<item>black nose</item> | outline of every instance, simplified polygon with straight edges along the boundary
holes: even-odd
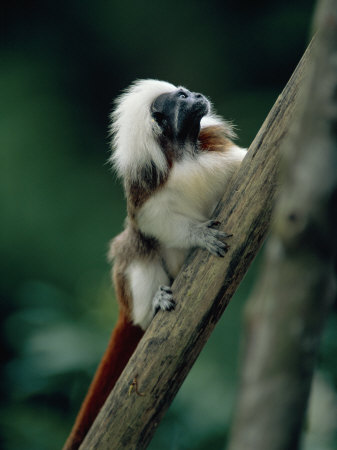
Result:
[[[200,114],[205,115],[210,111],[210,106],[209,102],[205,96],[200,93],[198,93],[194,92],[193,94],[192,92],[192,100],[193,106],[196,112],[197,110]]]

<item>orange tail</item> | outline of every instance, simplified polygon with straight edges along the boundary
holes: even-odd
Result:
[[[124,314],[120,313],[119,319],[112,333],[108,346],[98,367],[87,394],[83,402],[71,432],[64,446],[63,450],[74,450],[78,449],[102,406],[135,349],[144,332],[140,327],[134,325],[126,318]]]

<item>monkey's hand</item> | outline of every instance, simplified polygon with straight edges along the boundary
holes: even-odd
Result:
[[[216,256],[224,257],[225,253],[228,251],[229,247],[227,243],[221,241],[220,239],[231,237],[232,235],[218,230],[213,227],[220,225],[220,221],[211,220],[206,222],[199,224],[194,227],[195,238],[197,246],[207,249],[211,253]]]
[[[155,295],[153,299],[153,313],[155,314],[160,310],[169,311],[175,308],[175,300],[174,302],[172,291],[170,287],[161,285],[163,286],[160,286]]]

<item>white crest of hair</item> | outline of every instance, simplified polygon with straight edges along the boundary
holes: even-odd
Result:
[[[110,159],[120,176],[135,179],[139,178],[140,169],[147,167],[151,167],[154,162],[159,172],[165,172],[167,169],[167,162],[157,142],[155,134],[156,128],[156,124],[151,116],[150,106],[159,95],[172,92],[177,88],[174,85],[167,82],[151,79],[135,81],[116,101],[116,107],[111,116],[112,119],[111,130],[113,137],[112,143],[113,153]]]

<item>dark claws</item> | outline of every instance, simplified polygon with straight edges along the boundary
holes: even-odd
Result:
[[[212,220],[208,223],[207,227],[208,225],[208,228],[215,227],[213,226],[218,226],[222,223],[221,222],[216,220]]]
[[[222,224],[221,223],[221,222],[217,220],[212,220],[208,222],[207,227],[210,228],[217,227]],[[218,231],[219,235],[224,238],[228,238],[233,236],[233,234],[224,232],[225,231]]]
[[[160,290],[165,292],[169,294],[172,294],[172,292],[171,288],[170,288],[166,286],[160,286]]]
[[[170,303],[169,307],[166,307],[165,310],[159,306],[156,307],[154,313],[154,315],[158,313],[158,311],[162,310],[163,311],[170,311],[174,310],[176,306],[176,302],[174,300],[170,300],[170,302],[168,303]]]
[[[170,306],[171,307],[167,308],[167,311],[171,311],[175,309],[176,305],[176,303],[173,299],[172,301],[171,299]]]

